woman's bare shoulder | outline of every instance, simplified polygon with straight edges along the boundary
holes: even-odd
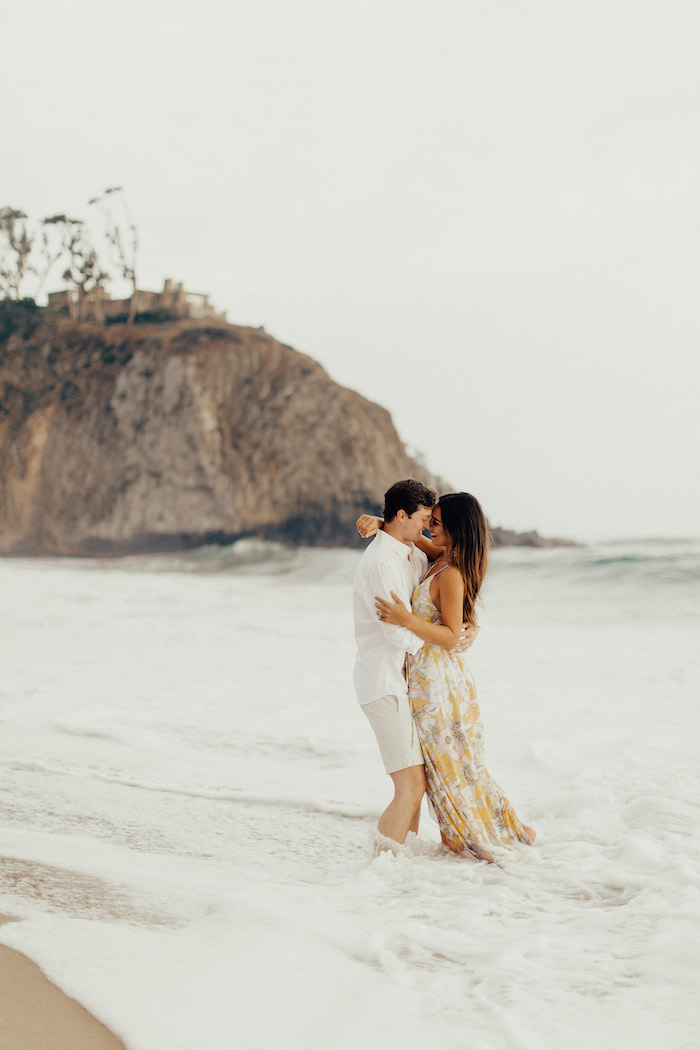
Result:
[[[444,571],[441,575],[448,579],[462,579],[461,573],[456,565],[451,564],[446,567]]]
[[[436,582],[439,587],[451,590],[464,589],[464,582],[461,573],[457,567],[453,565],[449,565],[443,571],[436,574]]]

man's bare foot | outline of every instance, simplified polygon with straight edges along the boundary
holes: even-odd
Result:
[[[369,850],[372,857],[376,857],[385,852],[390,852],[396,856],[406,854],[406,847],[393,839],[380,833],[377,829],[373,829],[369,832],[368,839]]]
[[[523,825],[523,828],[528,836],[530,845],[534,845],[535,840],[536,838],[536,834],[535,830],[530,827],[526,825]]]

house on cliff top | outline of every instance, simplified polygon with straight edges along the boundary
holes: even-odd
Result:
[[[209,295],[185,291],[182,281],[176,284],[168,277],[161,292],[139,290],[135,292],[135,313],[163,311],[178,319],[215,320],[226,320],[226,312],[216,312],[209,301]],[[112,299],[101,286],[86,294],[81,301],[77,289],[66,289],[48,294],[48,306],[56,311],[67,312],[71,318],[104,323],[108,319],[130,314],[131,299]]]

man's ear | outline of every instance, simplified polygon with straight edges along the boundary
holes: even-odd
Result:
[[[400,509],[397,511],[396,518],[397,520],[402,523],[408,519],[408,516],[405,510]]]

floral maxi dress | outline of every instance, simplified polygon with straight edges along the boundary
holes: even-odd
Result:
[[[474,682],[463,655],[438,646],[425,644],[417,655],[408,659],[408,684],[413,713],[424,756],[429,807],[439,826],[444,843],[461,855],[489,859],[491,849],[518,841],[529,844],[529,838],[508,800],[485,768],[483,753],[483,732]],[[414,592],[412,606],[415,615],[430,622],[440,623],[440,614],[430,598],[431,575],[423,581]]]

